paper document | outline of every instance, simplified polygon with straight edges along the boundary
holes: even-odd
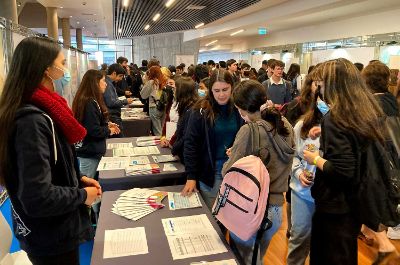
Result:
[[[163,166],[164,164],[163,171],[166,172],[172,171],[176,171],[178,170],[174,164],[170,163],[164,163]]]
[[[183,196],[178,192],[168,192],[169,208],[171,210],[194,208],[200,207],[202,206],[199,195],[196,191],[189,196]]]
[[[161,163],[168,162],[177,161],[178,159],[178,158],[172,155],[160,155],[156,156],[152,156],[153,160],[157,163]]]
[[[156,174],[161,172],[160,167],[157,165],[159,164],[149,164],[145,165],[131,165],[125,168],[125,171],[127,176],[140,175],[152,174]]]
[[[143,165],[150,164],[150,160],[149,160],[148,156],[136,156],[131,158],[130,157],[130,161],[129,165]]]
[[[161,220],[163,225],[164,230],[167,236],[168,243],[174,260],[209,255],[227,252],[227,250],[224,244],[218,234],[213,227],[205,213],[201,215],[198,215],[163,219]]]
[[[160,153],[159,149],[155,146],[146,146],[148,147],[144,147],[124,148],[119,148],[113,149],[113,156],[123,156],[121,157],[130,156],[140,156],[147,155],[160,154]]]
[[[138,137],[136,140],[136,142],[146,141],[153,140],[158,140],[161,138],[158,136],[141,136],[143,137]]]
[[[129,165],[130,161],[129,162],[129,157],[102,157],[100,161],[98,166],[97,171],[116,170],[124,169]]]
[[[130,143],[108,143],[107,145],[107,149],[123,148],[129,148],[133,147],[132,142],[128,142]]]
[[[111,212],[126,218],[132,220],[136,221],[157,210],[164,207],[162,200],[166,197],[167,193],[159,191],[147,189],[134,188],[123,193],[120,196],[113,205]]]
[[[231,259],[227,260],[223,260],[210,262],[204,261],[195,262],[191,262],[190,265],[237,265],[236,261],[234,259]]]
[[[175,122],[166,122],[166,138],[167,140],[171,140],[172,136],[175,134],[177,127],[177,123]]]
[[[144,227],[136,227],[138,228],[133,228],[110,230],[105,231],[104,246],[104,250],[103,259],[112,258],[143,254],[148,254],[148,246]]]
[[[126,98],[125,96],[121,96],[117,98],[120,100],[122,101],[127,99]]]

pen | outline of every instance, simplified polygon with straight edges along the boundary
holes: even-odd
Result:
[[[171,220],[169,220],[169,222],[172,232],[176,232],[174,230],[174,226]]]

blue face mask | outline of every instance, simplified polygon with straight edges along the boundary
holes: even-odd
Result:
[[[71,80],[71,76],[69,71],[68,70],[64,70],[64,75],[61,79],[62,86],[65,87]]]
[[[205,97],[206,96],[206,92],[202,90],[198,89],[198,95],[201,97]]]
[[[320,100],[318,100],[317,103],[317,107],[322,114],[325,115],[327,114],[330,108],[329,107],[324,101]]]

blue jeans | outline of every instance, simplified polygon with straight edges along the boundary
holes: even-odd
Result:
[[[314,202],[304,199],[299,196],[292,189],[291,196],[291,214],[292,226],[290,231],[290,235],[288,247],[287,265],[304,265],[306,259],[309,254],[310,250],[311,231],[312,221],[312,217],[315,210],[315,206]]]
[[[222,175],[221,173],[223,165],[226,161],[225,159],[221,160],[217,160],[215,163],[215,168],[214,183],[213,187],[210,187],[200,181],[199,183],[200,193],[202,197],[205,202],[207,207],[211,210],[218,194],[222,180]]]
[[[155,106],[153,107],[149,107],[149,114],[152,126],[152,131],[154,136],[160,136],[162,135],[163,121],[164,123],[165,114],[165,110],[164,112],[160,112]]]
[[[79,162],[80,166],[80,170],[83,175],[85,175],[90,178],[94,178],[96,176],[97,170],[98,165],[100,161],[100,159],[94,158],[88,158],[78,157]]]
[[[263,257],[264,257],[268,248],[270,242],[273,236],[279,229],[281,225],[282,221],[282,206],[270,205],[268,208],[268,217],[272,222],[272,227],[266,231],[264,233],[260,243],[259,253],[258,257],[257,264],[262,264]],[[235,244],[240,256],[246,265],[250,265],[252,261],[254,242],[255,244],[256,234],[254,234],[249,240],[245,241],[242,240],[230,231],[230,238]]]

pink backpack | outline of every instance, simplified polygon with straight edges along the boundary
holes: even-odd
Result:
[[[270,180],[268,171],[263,161],[259,158],[260,151],[259,142],[259,127],[257,123],[249,123],[251,131],[254,154],[258,156],[250,155],[242,158],[235,162],[227,172],[220,187],[218,198],[214,204],[213,209],[214,216],[229,230],[243,240],[247,240],[259,230],[267,214],[266,209],[268,201],[269,188]]]

